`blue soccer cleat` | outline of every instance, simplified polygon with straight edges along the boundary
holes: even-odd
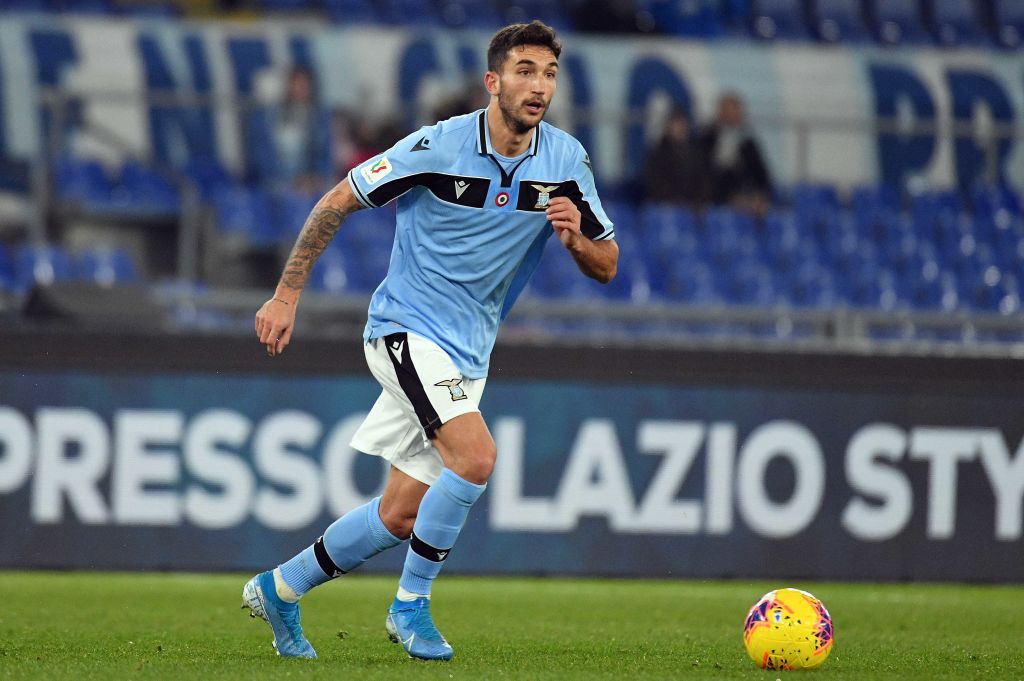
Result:
[[[450,660],[453,655],[453,649],[433,623],[429,610],[430,600],[424,596],[410,602],[402,601],[396,598],[389,610],[385,624],[389,639],[393,642],[401,644],[410,657],[431,660]]]
[[[272,571],[266,571],[255,576],[248,581],[243,588],[243,608],[249,608],[251,617],[261,617],[271,626],[274,636],[273,644],[278,654],[287,657],[317,658],[316,652],[303,634],[300,622],[299,607],[297,603],[289,603],[281,600],[277,594]]]

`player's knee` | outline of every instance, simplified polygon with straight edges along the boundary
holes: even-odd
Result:
[[[492,442],[489,446],[481,447],[462,457],[462,471],[457,471],[466,480],[475,484],[483,484],[489,479],[493,471],[496,459],[496,448]]]
[[[406,539],[411,535],[416,518],[416,514],[397,508],[385,508],[383,505],[380,509],[380,515],[381,521],[385,527],[392,535],[401,539]]]

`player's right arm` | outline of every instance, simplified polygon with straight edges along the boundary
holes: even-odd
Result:
[[[255,326],[257,335],[271,357],[280,354],[290,342],[295,321],[296,308],[302,291],[315,262],[323,252],[347,217],[363,207],[356,198],[346,177],[319,200],[307,219],[292,249],[279,282],[271,299],[265,302],[256,315]]]

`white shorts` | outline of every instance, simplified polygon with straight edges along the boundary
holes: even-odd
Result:
[[[357,451],[382,457],[404,473],[431,486],[440,475],[444,467],[442,458],[431,442],[437,427],[461,414],[479,412],[479,402],[487,379],[465,379],[446,352],[433,342],[415,334],[402,332],[369,341],[363,348],[371,372],[384,390],[352,438],[351,445]]]

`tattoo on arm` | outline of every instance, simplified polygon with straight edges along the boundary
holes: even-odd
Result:
[[[325,196],[314,208],[304,225],[289,256],[280,281],[280,285],[293,290],[301,290],[315,262],[330,242],[344,221],[354,210],[339,207],[331,203],[333,191]]]

